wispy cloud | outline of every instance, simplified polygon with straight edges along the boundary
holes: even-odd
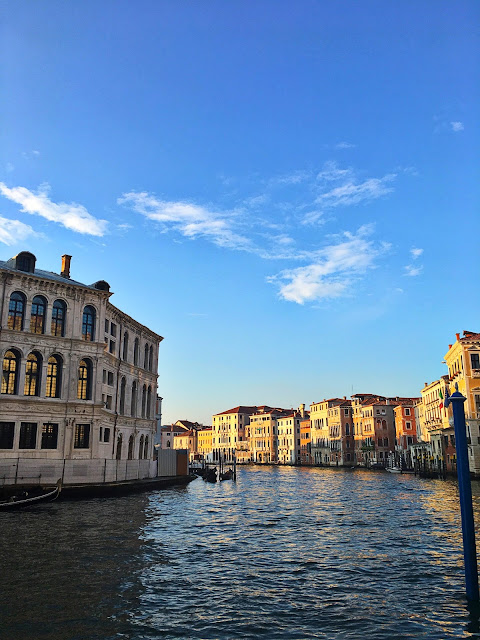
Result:
[[[338,150],[342,150],[351,149],[356,147],[356,145],[345,141],[342,141],[334,145],[334,148]]]
[[[24,187],[16,187],[10,188],[0,181],[0,193],[6,198],[20,205],[23,212],[34,215],[38,215],[50,221],[60,224],[66,228],[78,233],[96,236],[104,236],[108,224],[106,220],[100,220],[91,215],[84,206],[74,203],[54,202],[48,197],[49,185],[42,185],[36,194]]]
[[[165,231],[172,229],[189,238],[205,237],[217,245],[234,249],[252,250],[251,241],[243,235],[236,233],[233,228],[236,217],[236,212],[223,212],[213,211],[203,206],[181,201],[164,201],[146,192],[131,192],[122,194],[117,203],[126,205],[147,218],[160,224]]]
[[[361,182],[355,180],[346,175],[342,184],[320,194],[316,200],[317,203],[327,207],[350,206],[377,199],[390,193],[394,190],[391,184],[394,180],[397,174],[388,174],[381,178],[370,178]]]
[[[423,248],[415,248],[415,247],[410,250],[411,256],[412,254],[413,259],[416,259],[423,254]]]
[[[404,267],[405,271],[405,276],[409,276],[412,277],[420,275],[420,274],[423,270],[423,266],[422,265],[418,265],[410,264],[412,265],[407,265]]]
[[[452,121],[451,123],[450,121],[451,129],[454,132],[459,132],[464,130],[464,125],[462,122],[458,121]]]
[[[386,243],[375,244],[371,237],[373,230],[373,225],[366,225],[359,228],[356,233],[344,232],[338,242],[325,247],[315,253],[314,261],[308,265],[292,269],[288,269],[268,278],[269,282],[276,284],[279,288],[279,295],[282,299],[300,304],[325,299],[337,298],[346,295],[355,280],[366,271],[374,267],[376,258],[389,248]]]
[[[413,261],[411,264],[405,266],[404,269],[405,273],[404,274],[405,276],[414,277],[419,275],[423,270],[423,265],[418,264],[417,260],[423,253],[423,248],[413,247],[410,251],[411,256]]]
[[[6,218],[0,216],[0,242],[6,245],[11,246],[23,241],[29,237],[38,235],[33,228],[17,220],[6,219]]]
[[[31,159],[40,156],[40,151],[36,150],[29,150],[31,151],[22,152],[22,156],[26,159]]]

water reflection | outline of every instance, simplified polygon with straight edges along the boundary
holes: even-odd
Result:
[[[167,490],[120,499],[56,503],[35,511],[2,515],[2,596],[0,610],[4,624],[0,638],[45,639],[122,638],[135,639],[179,638],[196,640],[321,638],[358,639],[468,638],[479,634],[479,607],[468,607],[465,601],[457,486],[452,482],[426,481],[410,476],[324,469],[248,468],[239,470],[238,481],[210,484],[197,480],[186,488]],[[480,517],[480,483],[473,484],[477,524]]]

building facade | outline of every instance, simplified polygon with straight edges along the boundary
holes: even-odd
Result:
[[[35,256],[28,252],[22,252],[6,262],[0,261],[1,304],[0,309],[0,347],[3,365],[1,386],[0,451],[4,481],[9,483],[17,460],[14,480],[19,481],[29,475],[41,478],[47,468],[57,475],[60,470],[65,481],[106,481],[133,477],[134,470],[143,477],[152,475],[153,445],[156,430],[155,407],[157,393],[158,347],[163,338],[112,305],[109,284],[102,280],[88,286],[70,278],[70,256],[63,256],[60,274],[37,269]],[[136,465],[119,462],[136,460]]]

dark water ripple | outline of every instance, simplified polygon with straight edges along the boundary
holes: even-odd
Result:
[[[464,597],[464,577],[457,489],[455,482],[427,481],[408,476],[316,469],[274,468],[241,468],[237,483],[208,484],[198,480],[184,488],[107,500],[55,503],[19,513],[1,514],[0,640],[188,639],[197,640],[255,639],[356,639],[383,640],[480,638],[478,611],[470,611]],[[476,521],[480,523],[480,483],[473,483]]]

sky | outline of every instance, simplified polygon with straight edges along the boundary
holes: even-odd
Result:
[[[291,407],[362,392],[393,396],[418,396],[423,385],[446,373],[443,357],[458,331],[480,331],[478,298],[479,256],[479,2],[469,1],[300,0],[229,0],[84,0],[80,2],[7,0],[2,3],[1,39],[0,258],[5,260],[26,249],[36,255],[38,268],[60,272],[61,254],[72,254],[71,277],[88,285],[102,278],[111,284],[112,303],[165,338],[160,346],[158,392],[163,398],[163,424],[185,419],[211,424],[211,415],[241,404]]]

